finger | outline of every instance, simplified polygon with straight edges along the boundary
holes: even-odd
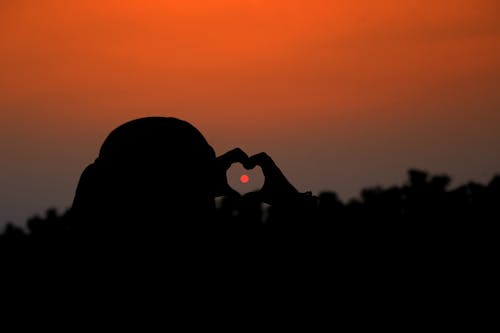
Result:
[[[272,172],[274,172],[277,167],[272,159],[267,153],[263,152],[256,154],[248,158],[247,162],[243,164],[245,168],[250,169],[254,168],[255,166],[259,166],[261,167],[264,174],[269,174]]]
[[[259,191],[248,192],[242,196],[242,199],[246,201],[257,201],[264,202],[264,198],[265,196],[263,192],[259,190]]]
[[[244,163],[248,160],[248,155],[240,148],[236,148],[232,150],[225,153],[217,158],[218,162],[226,169],[227,169],[234,163],[239,162],[243,164]]]
[[[224,196],[232,198],[237,198],[241,197],[241,194],[235,190],[229,187],[228,187],[224,195]]]
[[[237,198],[241,197],[241,194],[232,188],[228,185],[226,185],[220,192],[215,195],[218,196],[223,196],[233,198]]]

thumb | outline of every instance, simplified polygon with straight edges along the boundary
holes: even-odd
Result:
[[[226,183],[226,185],[221,194],[223,196],[229,197],[232,198],[237,198],[241,197],[241,194],[232,188],[228,185]]]

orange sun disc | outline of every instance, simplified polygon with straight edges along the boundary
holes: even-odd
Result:
[[[249,182],[249,176],[245,174],[241,176],[240,179],[241,183],[245,183],[244,184]]]

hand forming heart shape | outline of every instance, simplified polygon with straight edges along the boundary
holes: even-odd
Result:
[[[233,163],[241,163],[245,168],[249,170],[259,166],[262,170],[264,177],[264,185],[260,190],[246,194],[245,196],[257,197],[261,201],[270,204],[274,204],[287,199],[297,194],[297,190],[287,179],[271,158],[270,156],[263,152],[249,157],[241,148],[236,148],[222,155],[217,158],[217,179],[216,196],[229,196],[240,197],[239,193],[229,186],[227,179],[227,171]]]

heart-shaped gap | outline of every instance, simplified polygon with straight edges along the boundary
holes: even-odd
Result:
[[[261,167],[257,166],[249,170],[243,167],[242,163],[234,163],[227,171],[227,177],[229,186],[238,192],[242,195],[250,192],[257,191],[261,189],[264,183],[264,177]]]

